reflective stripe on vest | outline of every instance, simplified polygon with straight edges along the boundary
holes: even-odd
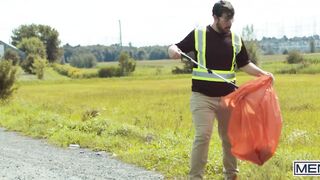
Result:
[[[241,50],[242,43],[241,42],[241,38],[235,34],[231,33],[233,52],[232,64],[230,70],[213,70],[213,71],[226,79],[230,81],[235,81],[235,73],[234,69],[235,65],[235,60],[236,56]],[[206,28],[201,28],[203,29],[195,29],[195,48],[197,52],[197,57],[198,63],[205,67],[206,67]],[[213,74],[209,74],[205,69],[200,66],[197,67],[199,68],[193,68],[192,79],[202,80],[207,81],[223,82],[225,81]]]
[[[235,62],[236,55],[240,53],[242,45],[241,39],[240,36],[237,35],[233,33],[230,35],[232,36],[232,40],[233,52],[234,52],[233,57],[231,69],[231,71],[234,71],[235,64],[236,60]]]
[[[218,75],[208,73],[208,71],[204,69],[201,68],[201,69],[194,68],[192,74],[192,79],[208,81],[220,82],[224,82],[224,80],[217,76]],[[214,70],[214,72],[221,76],[222,77],[230,81],[234,81],[236,80],[235,73],[229,73],[229,71]]]

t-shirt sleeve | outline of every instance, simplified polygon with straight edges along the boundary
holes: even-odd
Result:
[[[239,54],[237,54],[236,59],[237,67],[240,68],[250,63],[249,57],[244,43],[241,39],[242,43],[241,50]]]
[[[183,40],[176,44],[178,48],[182,51],[186,53],[188,53],[195,50],[195,45],[194,45],[195,40],[194,35],[194,30],[190,32]]]

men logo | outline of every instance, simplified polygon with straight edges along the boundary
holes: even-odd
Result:
[[[293,175],[296,176],[320,176],[320,160],[307,160],[309,161],[301,160],[295,160],[297,161],[293,161]]]

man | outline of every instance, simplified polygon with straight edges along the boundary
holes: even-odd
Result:
[[[189,33],[182,41],[169,47],[168,52],[171,59],[181,59],[181,51],[187,53],[193,51],[199,64],[204,66],[209,69],[213,70],[220,75],[229,80],[235,82],[235,66],[247,73],[254,76],[269,75],[273,77],[271,73],[265,72],[249,61],[246,49],[240,37],[230,31],[233,21],[234,13],[234,9],[230,2],[222,0],[214,4],[212,11],[214,22],[203,29],[198,28]],[[190,104],[193,122],[195,129],[195,134],[190,163],[191,166],[189,174],[189,179],[203,179],[205,165],[207,161],[209,144],[212,132],[213,125],[213,121],[216,117],[218,121],[218,129],[219,135],[222,141],[223,153],[223,162],[225,179],[236,179],[238,171],[236,159],[231,153],[229,140],[227,134],[228,119],[229,113],[220,106],[220,99],[235,90],[234,86],[225,82],[213,74],[209,74],[204,68],[194,65],[192,76],[192,94]]]

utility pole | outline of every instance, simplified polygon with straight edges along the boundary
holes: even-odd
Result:
[[[121,20],[119,20],[119,30],[120,40],[119,44],[121,49],[122,49],[122,37],[121,24]]]

